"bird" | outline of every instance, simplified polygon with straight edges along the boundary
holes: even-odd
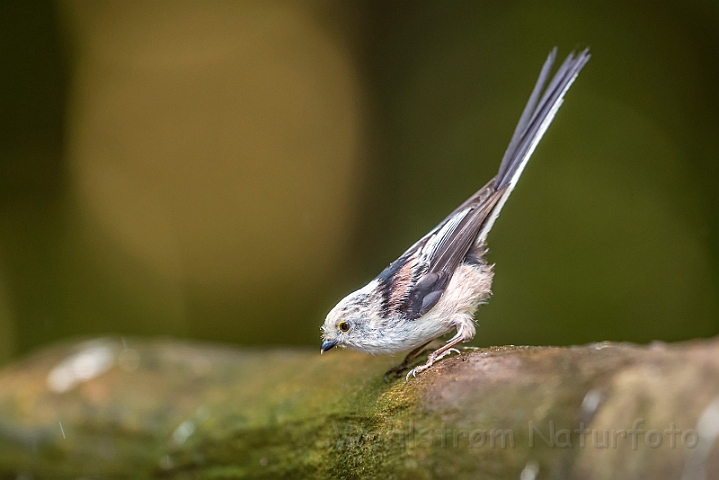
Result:
[[[557,52],[556,46],[549,53],[500,163],[497,174],[366,285],[343,298],[329,311],[321,328],[321,354],[337,346],[375,355],[392,355],[409,351],[402,363],[387,371],[384,377],[401,374],[424,353],[430,343],[454,331],[454,335],[440,347],[428,354],[426,362],[409,370],[405,378],[415,377],[452,352],[460,353],[454,346],[472,339],[476,332],[474,315],[478,307],[489,299],[494,274],[493,267],[485,260],[487,236],[506,201],[516,185],[529,159],[563,102],[565,94],[591,56],[588,49],[570,53],[549,80]]]

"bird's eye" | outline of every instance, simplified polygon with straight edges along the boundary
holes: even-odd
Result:
[[[339,330],[343,332],[345,332],[349,331],[350,327],[350,324],[344,320],[337,325]]]

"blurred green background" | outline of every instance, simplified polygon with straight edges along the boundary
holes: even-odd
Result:
[[[490,260],[497,264],[493,299],[479,310],[476,344],[572,344],[603,340],[674,341],[719,334],[719,4],[711,1],[667,2],[366,1],[158,2],[109,0],[52,2],[4,1],[0,5],[0,363],[60,338],[111,333],[215,340],[244,345],[319,345],[319,325],[336,300],[364,284],[493,175],[546,55],[557,44],[561,59],[572,49],[590,46],[593,57],[572,88],[489,238]]]

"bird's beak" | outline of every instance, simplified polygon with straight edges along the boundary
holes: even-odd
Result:
[[[337,344],[338,343],[336,339],[332,340],[325,340],[322,342],[321,349],[321,353],[323,353],[334,348]]]

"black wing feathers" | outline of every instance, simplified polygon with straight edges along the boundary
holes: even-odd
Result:
[[[478,233],[482,225],[501,195],[501,191],[497,191],[481,203],[472,205],[457,226],[445,235],[435,251],[429,258],[427,271],[417,282],[401,309],[409,318],[417,318],[425,314],[437,303],[454,273],[477,238]]]
[[[491,190],[491,194],[476,195],[471,198],[477,203],[465,205],[465,211],[456,212],[453,217],[462,216],[458,221],[439,238],[435,237],[447,223],[448,219],[418,242],[399,259],[388,266],[378,277],[383,294],[383,307],[388,314],[400,312],[407,318],[415,319],[423,315],[436,305],[455,271],[476,239],[480,228],[503,192]]]
[[[494,178],[457,208],[431,231],[411,247],[397,260],[388,266],[377,278],[383,297],[383,314],[389,317],[400,315],[413,321],[425,314],[437,304],[457,268],[465,258],[473,245],[481,243],[489,230],[533,150],[561,104],[563,95],[589,57],[588,50],[569,55],[559,68],[545,89],[556,54],[556,47],[548,56],[503,157],[498,173]]]

